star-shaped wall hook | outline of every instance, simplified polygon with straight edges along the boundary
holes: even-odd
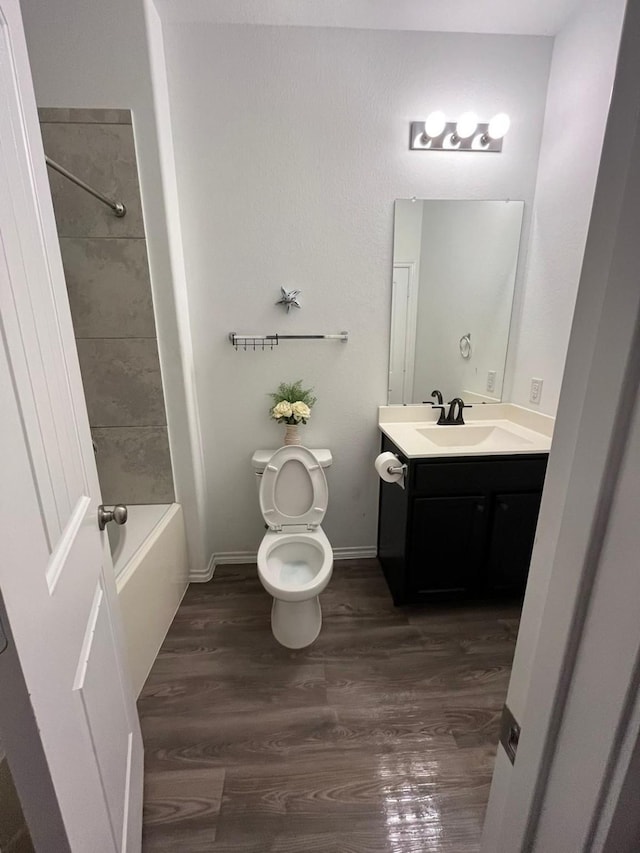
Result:
[[[274,304],[286,306],[287,312],[288,313],[292,307],[301,308],[298,297],[301,292],[300,290],[293,290],[289,291],[282,287],[281,288],[281,298]]]

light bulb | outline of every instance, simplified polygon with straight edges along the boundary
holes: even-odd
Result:
[[[489,123],[487,132],[487,136],[495,140],[503,138],[510,128],[510,117],[505,113],[499,113],[492,118]]]
[[[440,111],[435,111],[428,116],[425,122],[425,135],[430,138],[435,138],[440,136],[444,131],[446,124],[446,117],[444,113]]]
[[[461,139],[467,139],[473,135],[477,128],[478,122],[478,118],[476,114],[472,112],[466,112],[461,116],[457,122],[455,135]]]

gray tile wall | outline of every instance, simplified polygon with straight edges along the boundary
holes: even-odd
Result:
[[[45,153],[91,186],[126,205],[127,215],[118,219],[107,206],[50,169],[49,177],[91,428],[98,450],[96,458],[104,503],[166,503],[175,500],[154,316],[131,117],[128,110],[44,109],[39,110]]]

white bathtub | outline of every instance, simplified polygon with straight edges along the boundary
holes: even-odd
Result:
[[[182,507],[176,503],[166,505],[146,505],[130,506],[127,524],[120,527],[111,523],[107,527],[124,627],[134,691],[138,696],[187,587],[188,567]]]

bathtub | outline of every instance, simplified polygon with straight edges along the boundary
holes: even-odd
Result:
[[[188,566],[183,516],[180,504],[129,506],[128,522],[121,527],[110,523],[107,528],[124,628],[126,644],[135,695],[138,696],[155,659],[187,586]]]

